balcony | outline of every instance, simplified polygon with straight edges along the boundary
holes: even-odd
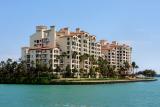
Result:
[[[54,60],[54,63],[58,63],[59,61],[58,60]]]
[[[76,63],[77,61],[76,60],[72,60],[72,63]]]
[[[83,43],[88,43],[87,40],[83,40]]]
[[[58,50],[54,50],[54,53],[59,53],[59,51]]]
[[[87,65],[83,66],[86,68],[89,68],[89,66]]]
[[[76,45],[76,42],[72,42],[72,45]]]

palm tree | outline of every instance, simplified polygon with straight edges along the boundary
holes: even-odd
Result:
[[[6,69],[8,77],[9,79],[11,75],[12,70],[13,72],[11,64],[12,63],[12,59],[8,58],[6,62]]]
[[[49,68],[52,67],[52,59],[50,59],[49,62]]]
[[[129,61],[126,61],[124,62],[125,74],[128,74],[130,67],[131,67],[129,63],[127,62]]]
[[[32,59],[31,64],[28,69],[30,71],[28,73],[29,77],[33,77],[37,75],[36,72],[36,71],[35,63]]]
[[[81,63],[82,61],[82,68],[84,68],[84,62],[87,58],[88,60],[89,55],[88,54],[84,54],[80,56],[79,57]]]
[[[95,60],[94,55],[89,55],[89,59],[91,66],[92,67],[95,63],[96,65],[96,58]]]
[[[88,54],[84,54],[79,57],[80,61],[81,62],[82,62],[88,58],[90,56]]]
[[[43,64],[41,60],[40,60],[36,62],[36,70],[35,70],[37,74],[38,77],[38,79],[43,71]]]
[[[61,69],[58,65],[54,71],[58,73],[59,72],[61,72]]]
[[[47,72],[48,74],[49,79],[50,79],[53,72],[54,71],[52,67],[53,66],[52,63],[52,59],[50,59],[49,62],[49,67]]]
[[[115,65],[108,65],[108,77],[114,77],[118,74],[115,72],[116,66]]]
[[[1,63],[1,68],[3,69],[4,68],[6,63],[4,61],[1,61],[0,65]]]
[[[27,66],[26,61],[21,61],[18,65],[17,70],[16,71],[19,77],[21,77],[25,75],[26,75],[27,71]]]
[[[77,73],[79,71],[75,68],[72,70],[73,74]]]
[[[109,71],[110,70],[108,70],[110,65],[109,65],[108,61],[104,59],[101,57],[99,57],[98,62],[98,66],[102,75],[105,76],[107,76]]]
[[[12,63],[12,59],[8,58],[7,61],[8,64],[11,64]]]
[[[79,52],[73,51],[72,56],[72,58],[76,59],[76,57],[78,53]]]
[[[134,76],[134,72],[136,65],[136,63],[134,62],[132,62],[132,66],[133,74]]]
[[[92,66],[96,64],[96,59],[95,61],[94,55],[89,55],[88,58],[89,56],[90,68],[89,73],[92,77],[93,74],[95,74],[95,68]]]
[[[35,63],[34,62],[32,59],[31,63],[31,67],[33,67]]]
[[[125,71],[127,70],[122,66],[121,65],[118,71],[120,77],[124,77],[126,75]]]
[[[61,57],[62,55],[62,59],[63,58],[67,56],[67,53],[66,52],[62,52]]]
[[[71,76],[71,72],[70,65],[68,65],[67,64],[66,69],[65,77],[70,77]]]
[[[95,68],[94,67],[90,67],[89,75],[91,75],[91,77],[95,76]]]
[[[81,67],[81,74],[83,69],[83,74],[85,71],[88,76],[88,73],[86,69],[84,69],[84,61],[89,58],[89,55],[85,53],[84,54],[79,56],[79,60],[82,66]]]
[[[60,54],[60,58],[63,62],[64,58],[68,55],[67,54],[66,52],[62,52],[61,56]]]
[[[15,73],[17,68],[18,63],[15,61],[11,64],[12,68],[14,74]]]
[[[62,52],[62,54],[60,56],[60,63],[63,65],[65,57],[67,57],[67,53],[66,52]]]

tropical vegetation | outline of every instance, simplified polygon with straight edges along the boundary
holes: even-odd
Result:
[[[140,74],[145,76],[148,77],[152,77],[156,76],[156,74],[155,70],[149,69],[145,69],[147,70],[137,72],[138,76]]]
[[[84,54],[79,57],[80,59],[80,63],[84,64],[85,60],[87,60],[88,59],[91,66],[89,66],[89,72],[84,69],[84,67],[80,67],[82,68],[78,71],[77,69],[70,69],[70,65],[67,65],[65,69],[62,69],[62,67],[58,66],[53,71],[52,65],[48,66],[40,61],[35,64],[32,60],[30,66],[27,65],[26,61],[24,61],[20,59],[17,61],[13,61],[12,59],[8,59],[5,61],[1,61],[0,64],[0,83],[16,83],[35,84],[49,84],[52,79],[67,78],[73,78],[77,77],[74,74],[79,75],[80,78],[114,78],[124,78],[127,76],[134,76],[135,74],[135,69],[139,68],[138,67],[134,61],[131,66],[128,62],[124,62],[123,66],[120,67],[120,69],[116,69],[116,66],[112,65],[109,64],[108,61],[100,57],[97,59],[94,58],[94,56],[86,54]],[[146,70],[142,72],[138,72],[138,74],[143,74],[149,76],[153,76],[155,75],[155,71],[150,70]],[[63,54],[59,56],[59,59],[63,61],[63,60],[67,55],[68,54],[64,53]],[[76,58],[77,53],[75,52],[73,52],[72,57],[75,58]],[[51,63],[51,61],[48,62]],[[96,76],[99,75],[98,77]]]

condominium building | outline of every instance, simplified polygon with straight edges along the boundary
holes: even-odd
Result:
[[[131,56],[132,48],[129,46],[125,44],[119,44],[115,41],[114,41],[111,43],[109,43],[109,42],[105,40],[101,40],[100,42],[101,46],[102,57],[106,59],[109,63],[111,65],[112,65],[116,66],[117,71],[121,66],[124,66],[124,62],[128,61],[127,62],[131,65]]]
[[[47,66],[52,66],[53,70],[54,69],[58,66],[59,66],[59,61],[58,56],[60,55],[60,51],[58,47],[56,45],[56,32],[54,26],[51,26],[49,30],[48,30],[46,26],[37,26],[36,28],[36,32],[32,35],[30,37],[30,46],[28,47],[22,47],[22,60],[28,61],[27,62],[28,66],[34,66],[38,63],[43,63],[49,65]]]
[[[84,59],[84,63],[81,63],[80,60],[80,56],[85,54],[92,55],[96,58],[99,58],[97,57],[101,56],[101,44],[96,42],[96,37],[93,35],[91,35],[87,32],[81,31],[80,28],[77,28],[75,32],[70,32],[68,28],[61,28],[57,33],[57,42],[59,43],[58,45],[62,52],[66,52],[67,54],[67,58],[65,58],[64,62],[64,66],[62,67],[67,67],[65,66],[70,65],[71,70],[72,69],[76,68],[78,71],[81,68],[83,68],[89,72],[90,63],[89,58],[85,60]],[[76,56],[73,55],[76,53]]]
[[[129,46],[125,44],[118,44],[115,40],[111,43],[105,40],[101,40],[100,42],[96,42],[96,36],[90,34],[90,33],[83,31],[79,28],[78,29],[77,27],[75,31],[70,31],[68,27],[59,29],[61,30],[56,31],[55,26],[52,26],[48,29],[47,26],[40,25],[42,26],[36,26],[36,32],[30,36],[30,46],[28,47],[22,47],[22,60],[26,61],[28,66],[36,66],[37,63],[43,63],[50,67],[54,69],[58,66],[63,69],[65,69],[67,65],[68,66],[69,66],[71,70],[75,69],[79,70],[84,68],[88,73],[91,66],[91,62],[88,57],[83,60],[84,61],[80,61],[80,57],[85,54],[88,55],[92,56],[96,59],[100,58],[98,57],[102,57],[104,58],[108,61],[110,65],[115,65],[117,70],[118,69],[122,66],[124,66],[124,62],[128,61],[127,62],[131,65],[131,56],[132,48]]]
[[[22,50],[22,60],[28,61],[27,62],[29,67],[30,66],[34,66],[38,63],[44,63],[49,66],[52,66],[53,70],[54,69],[58,66],[59,66],[64,69],[65,69],[67,65],[69,65],[71,70],[74,69],[80,70],[80,68],[82,68],[89,72],[90,64],[89,58],[85,59],[83,64],[80,61],[80,56],[86,54],[94,56],[95,60],[96,59],[101,56],[101,44],[97,42],[96,41],[96,36],[92,35],[87,32],[79,30],[81,29],[77,27],[75,31],[71,31],[67,28],[63,28],[58,31],[56,31],[55,26],[51,26],[49,29],[45,26],[37,26],[36,28],[36,32],[32,35],[30,37],[30,46],[28,47],[23,47]],[[60,58],[65,52],[66,54],[67,55],[63,57],[65,58]]]

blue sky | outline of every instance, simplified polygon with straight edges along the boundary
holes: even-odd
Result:
[[[93,34],[97,36],[98,40],[102,39],[106,39],[110,41],[115,40],[120,42],[129,43],[133,48],[133,60],[137,62],[141,70],[146,68],[155,69],[160,73],[160,62],[159,64],[160,56],[159,58],[160,52],[160,13],[160,0],[24,0],[3,0],[0,4],[0,47],[0,60],[10,58],[19,59],[21,52],[21,47],[29,45],[29,37],[35,30],[35,26],[43,24],[48,26],[52,25],[56,25],[57,29],[64,27],[68,27],[73,30],[78,27]]]

